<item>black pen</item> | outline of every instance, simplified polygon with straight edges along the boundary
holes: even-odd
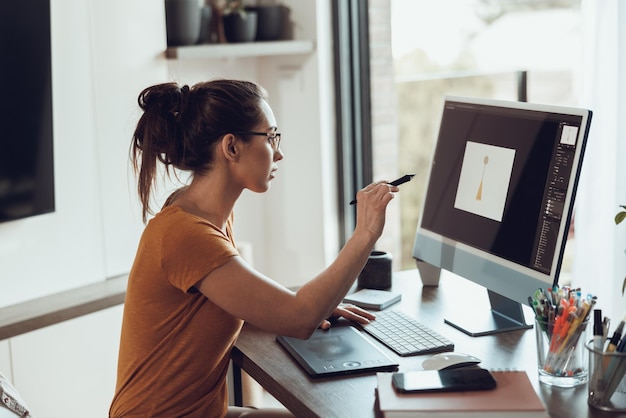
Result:
[[[412,173],[410,174],[406,174],[403,176],[387,184],[394,186],[398,186],[407,182],[411,180],[415,175],[416,174]],[[356,199],[354,199],[348,204],[353,205],[357,203]]]
[[[622,320],[619,324],[610,340],[608,345],[606,349],[606,352],[613,352],[615,351],[622,336],[622,334],[625,324],[625,320]]]
[[[594,309],[593,335],[594,337],[594,347],[598,352],[602,352],[604,348],[604,329],[602,319],[602,311],[599,309]]]

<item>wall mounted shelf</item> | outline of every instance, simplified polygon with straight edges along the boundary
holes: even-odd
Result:
[[[286,55],[305,54],[313,52],[314,48],[314,41],[300,40],[290,40],[286,41],[279,41],[215,44],[205,44],[175,47],[168,47],[165,53],[168,59],[177,59],[181,60],[190,59],[212,59],[216,58],[273,56]]]
[[[128,278],[127,274],[95,283],[6,307],[0,308],[0,341],[76,318],[124,303]]]

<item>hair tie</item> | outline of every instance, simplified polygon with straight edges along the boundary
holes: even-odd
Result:
[[[180,96],[179,109],[177,117],[178,121],[179,120],[184,112],[185,112],[187,108],[188,100],[190,89],[188,85],[185,85],[180,88]]]

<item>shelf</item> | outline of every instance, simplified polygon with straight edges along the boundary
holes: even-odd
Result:
[[[242,57],[269,56],[304,54],[311,53],[314,49],[314,45],[313,41],[301,40],[291,40],[287,41],[274,41],[242,43],[216,44],[205,44],[175,47],[168,47],[166,51],[166,57],[170,59],[196,59],[219,58]]]
[[[128,275],[122,275],[110,279],[70,290],[14,305],[0,308],[0,341],[48,326],[122,304],[124,304]]]

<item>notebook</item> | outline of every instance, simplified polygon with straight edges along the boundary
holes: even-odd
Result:
[[[491,371],[493,376],[497,382],[497,386],[494,390],[482,391],[402,394],[395,391],[392,384],[391,373],[378,373],[377,401],[379,410],[384,418],[445,418],[495,417],[520,418],[548,418],[549,416],[545,406],[535,391],[525,371]]]
[[[352,326],[335,326],[327,330],[317,329],[309,339],[305,340],[291,337],[279,336],[276,339],[291,355],[310,376],[315,377],[359,373],[397,370],[399,364],[392,360],[382,351]]]
[[[401,294],[399,293],[390,291],[373,289],[362,289],[346,296],[343,301],[345,303],[350,303],[365,309],[369,309],[382,310],[401,300]]]

